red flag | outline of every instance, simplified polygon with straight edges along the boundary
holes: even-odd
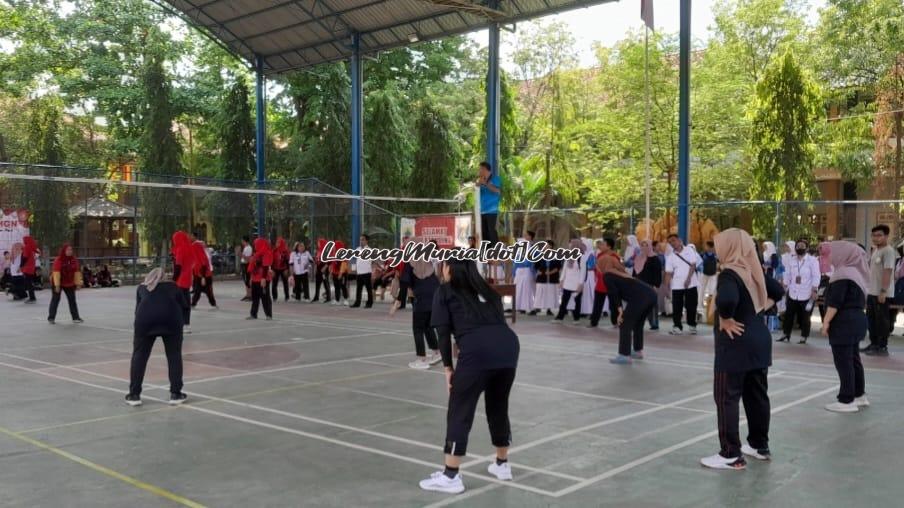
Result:
[[[641,17],[647,27],[651,30],[655,30],[654,25],[653,0],[641,0]]]

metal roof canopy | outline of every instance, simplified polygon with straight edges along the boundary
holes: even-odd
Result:
[[[497,8],[491,8],[489,0],[154,0],[167,4],[192,25],[205,31],[237,55],[253,64],[258,55],[262,61],[262,69],[265,74],[273,74],[351,58],[354,53],[352,36],[359,35],[361,53],[366,54],[410,45],[419,41],[433,40],[487,28],[493,23],[512,23],[555,13],[618,0],[499,0]]]

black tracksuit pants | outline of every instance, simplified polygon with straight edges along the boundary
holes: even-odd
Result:
[[[70,313],[73,320],[80,320],[79,312],[76,300],[76,289],[73,287],[64,287],[61,292],[65,293],[69,307]],[[48,319],[53,320],[56,318],[57,311],[61,298],[61,293],[54,290],[52,290],[52,298],[50,303]]]
[[[309,299],[309,278],[307,273],[303,274],[293,274],[294,280],[294,287],[293,291],[295,300],[300,300],[303,292],[304,299],[307,300]]]
[[[511,431],[508,413],[509,395],[515,378],[516,368],[455,371],[452,378],[452,385],[447,413],[447,429],[444,453],[463,457],[467,452],[468,437],[471,429],[480,395],[484,393],[485,407],[492,443],[496,447],[508,447],[511,443]]]
[[[569,290],[565,289],[562,294],[561,301],[558,313],[556,317],[557,320],[563,320],[567,312],[567,305],[572,295],[574,295],[575,300],[574,307],[572,314],[574,321],[580,321],[581,300],[582,294]]]
[[[887,348],[891,326],[889,322],[890,317],[889,310],[889,301],[887,298],[885,303],[879,303],[877,296],[869,295],[867,298],[867,312],[868,326],[870,345],[876,348]]]
[[[256,283],[252,283],[252,299],[251,316],[257,319],[259,307],[262,303],[265,316],[272,317],[272,302],[267,284]]]
[[[282,283],[285,301],[288,301],[289,295],[288,270],[282,270],[280,271],[274,271],[274,277],[271,282],[272,286],[272,295],[273,301],[278,301],[279,287],[280,280]]]
[[[430,321],[432,312],[428,311],[424,312],[416,311],[413,314],[412,327],[416,350],[416,355],[420,357],[426,356],[425,341],[427,348],[433,351],[438,351],[438,341],[435,332],[430,326]]]
[[[811,330],[811,321],[812,309],[808,312],[805,307],[809,304],[809,300],[799,301],[787,298],[786,309],[783,320],[783,335],[789,338],[792,332],[795,320],[797,321],[803,338],[808,338]]]
[[[332,275],[333,284],[335,294],[334,295],[336,300],[341,302],[342,299],[349,300],[348,289],[347,284],[344,276]]]
[[[213,276],[207,276],[203,278],[205,284],[201,285],[202,277],[195,277],[193,284],[193,294],[190,306],[195,307],[198,303],[202,294],[206,294],[209,304],[213,307],[217,306],[213,291]]]
[[[645,325],[650,313],[653,312],[656,306],[656,301],[642,304],[631,304],[627,305],[624,311],[623,321],[619,330],[619,354],[623,356],[629,356],[632,351],[632,341],[633,343],[633,351],[637,352],[642,351],[644,346],[643,337]],[[617,308],[612,312],[617,313]]]
[[[133,352],[130,371],[130,394],[136,396],[141,394],[143,381],[147,365],[155,341],[157,336],[135,336],[133,342]],[[171,393],[180,393],[183,387],[183,376],[182,347],[183,337],[181,333],[177,335],[162,337],[167,359]]]
[[[739,373],[716,372],[714,379],[714,397],[717,410],[718,432],[721,448],[720,455],[725,458],[736,458],[742,456],[739,429],[739,402],[743,400],[749,431],[746,442],[754,449],[764,451],[769,449],[768,436],[770,421],[770,403],[768,395],[767,369],[758,369]]]
[[[319,301],[321,285],[324,290],[324,301],[327,302],[331,300],[331,294],[329,282],[329,275],[326,276],[318,269],[315,274],[315,289],[314,294],[313,301]]]
[[[672,290],[672,297],[673,319],[674,327],[683,331],[682,322],[682,310],[686,315],[687,325],[694,329],[697,325],[698,288],[697,287],[680,290]]]
[[[842,403],[848,404],[865,394],[865,382],[864,369],[861,361],[858,343],[848,345],[832,345],[833,360],[840,380],[840,388],[837,400]]]
[[[352,306],[353,307],[359,307],[361,303],[362,293],[363,288],[367,290],[367,296],[366,307],[370,308],[373,304],[373,296],[372,275],[368,273],[369,274],[360,274],[356,275],[356,299]]]
[[[601,318],[605,302],[609,294],[602,292],[594,292],[594,298],[593,307],[590,319],[590,324],[595,327],[597,326]],[[616,326],[617,320],[617,314],[616,312],[618,304],[610,299],[609,307],[611,323]]]

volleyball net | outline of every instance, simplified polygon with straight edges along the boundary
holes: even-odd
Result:
[[[310,242],[323,238],[351,243],[352,221],[356,211],[361,216],[362,232],[369,235],[373,246],[390,247],[397,245],[403,233],[402,228],[413,218],[467,215],[467,203],[458,200],[400,196],[369,196],[358,198],[314,178],[270,181],[258,188],[253,182],[232,182],[208,178],[158,175],[120,168],[114,170],[5,163],[0,163],[0,250],[7,250],[25,234],[31,234],[49,257],[55,256],[58,248],[65,243],[71,244],[84,263],[109,265],[129,281],[132,273],[159,262],[158,256],[165,255],[165,245],[174,230],[190,231],[215,250],[214,267],[218,273],[232,273],[235,269],[235,248],[244,237],[284,238],[291,245],[296,241]],[[258,203],[264,204],[265,231],[257,231]]]

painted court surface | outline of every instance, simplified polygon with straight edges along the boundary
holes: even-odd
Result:
[[[204,300],[193,314],[193,335],[185,337],[185,381],[190,403],[174,409],[160,402],[169,397],[162,343],[158,343],[149,366],[143,408],[128,408],[122,400],[127,388],[135,288],[81,291],[78,295],[86,325],[71,325],[63,302],[56,327],[45,323],[49,292],[39,292],[39,306],[0,301],[0,507],[311,506],[461,506],[465,507],[602,506],[654,507],[743,506],[896,506],[904,496],[904,482],[900,481],[904,441],[904,351],[900,337],[893,339],[891,358],[866,358],[868,395],[873,405],[859,415],[828,414],[822,407],[835,399],[837,384],[826,339],[816,336],[808,346],[776,344],[770,377],[773,463],[750,462],[747,472],[717,472],[701,469],[698,458],[718,451],[713,401],[711,333],[695,337],[647,336],[647,360],[625,367],[607,363],[615,348],[615,330],[550,325],[547,318],[521,317],[515,327],[522,345],[518,375],[511,399],[513,482],[499,482],[485,473],[492,451],[482,407],[478,411],[463,472],[467,491],[458,497],[420,491],[416,483],[440,467],[446,396],[441,370],[415,371],[406,366],[413,357],[409,310],[389,318],[385,302],[368,311],[302,303],[276,303],[274,321],[245,322],[249,305],[238,301],[242,289],[233,283],[218,284],[221,311],[209,311]]]

